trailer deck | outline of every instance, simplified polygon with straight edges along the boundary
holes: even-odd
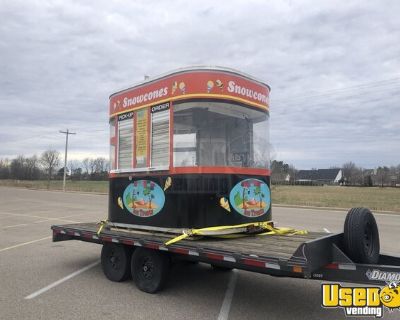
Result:
[[[82,223],[78,224],[52,225],[53,235],[53,241],[78,240],[89,242],[102,243],[110,242],[159,250],[167,251],[175,254],[188,256],[186,258],[219,265],[264,273],[295,276],[300,277],[310,277],[312,272],[330,261],[330,250],[326,250],[325,246],[315,245],[315,241],[329,245],[338,235],[316,232],[310,232],[304,235],[253,235],[233,239],[207,238],[192,240],[182,240],[176,243],[166,246],[165,242],[171,239],[174,235],[157,232],[137,230],[110,229],[106,228],[97,236],[98,227],[97,223]],[[309,258],[319,255],[318,260]]]
[[[400,281],[400,257],[380,254],[378,263],[374,264],[354,263],[343,251],[343,233],[331,234],[316,232],[310,232],[304,235],[254,235],[231,239],[205,237],[201,239],[189,240],[185,239],[167,246],[164,244],[175,235],[160,232],[129,229],[104,228],[101,233],[97,234],[99,226],[96,222],[87,223],[52,225],[53,242],[73,240],[96,243],[105,245],[109,243],[120,244],[126,247],[139,247],[166,252],[173,256],[183,259],[208,263],[216,266],[239,269],[276,276],[302,278],[321,280],[370,284],[379,285],[385,285],[389,281]]]

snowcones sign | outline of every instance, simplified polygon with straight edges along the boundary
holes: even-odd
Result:
[[[123,201],[125,208],[134,215],[140,217],[150,217],[155,215],[163,208],[165,201],[165,196],[163,191],[160,186],[156,183],[152,181],[146,180],[139,180],[131,183],[125,190],[123,196]]]
[[[229,199],[232,207],[238,212],[242,215],[248,217],[258,217],[266,213],[270,206],[270,191],[266,183],[260,180],[256,179],[246,179],[236,184],[232,190],[231,190]]]

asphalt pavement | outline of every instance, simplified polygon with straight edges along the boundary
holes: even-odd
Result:
[[[172,268],[169,280],[163,292],[153,295],[140,292],[131,281],[120,283],[109,282],[103,274],[99,262],[101,245],[73,241],[52,243],[50,225],[55,224],[98,221],[107,217],[107,196],[103,195],[30,190],[0,187],[0,319],[214,319],[345,319],[342,309],[322,309],[321,304],[321,282],[299,279],[278,278],[244,271],[218,272],[205,264],[177,264]],[[280,226],[288,226],[316,231],[338,232],[342,230],[346,212],[297,208],[273,207],[273,216]],[[400,255],[400,215],[380,213],[376,215],[381,238],[381,252]],[[400,319],[400,310],[386,313],[384,319]]]

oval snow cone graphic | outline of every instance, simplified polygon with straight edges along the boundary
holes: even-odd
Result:
[[[270,206],[270,191],[268,185],[264,182],[260,180],[256,179],[246,179],[236,184],[230,193],[229,199],[232,207],[238,212],[244,216],[249,217],[258,217],[266,213]]]
[[[163,208],[165,201],[165,196],[163,191],[160,186],[156,183],[152,181],[146,180],[139,180],[131,183],[125,190],[123,196],[123,202],[125,207],[134,215],[140,217],[150,217],[155,215]]]

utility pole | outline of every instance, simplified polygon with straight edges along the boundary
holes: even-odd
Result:
[[[70,132],[67,128],[67,131],[62,131],[60,130],[59,132],[66,135],[65,153],[64,167],[63,180],[63,190],[65,193],[66,179],[66,171],[67,161],[68,143],[68,136],[71,134],[77,134],[72,132]]]

